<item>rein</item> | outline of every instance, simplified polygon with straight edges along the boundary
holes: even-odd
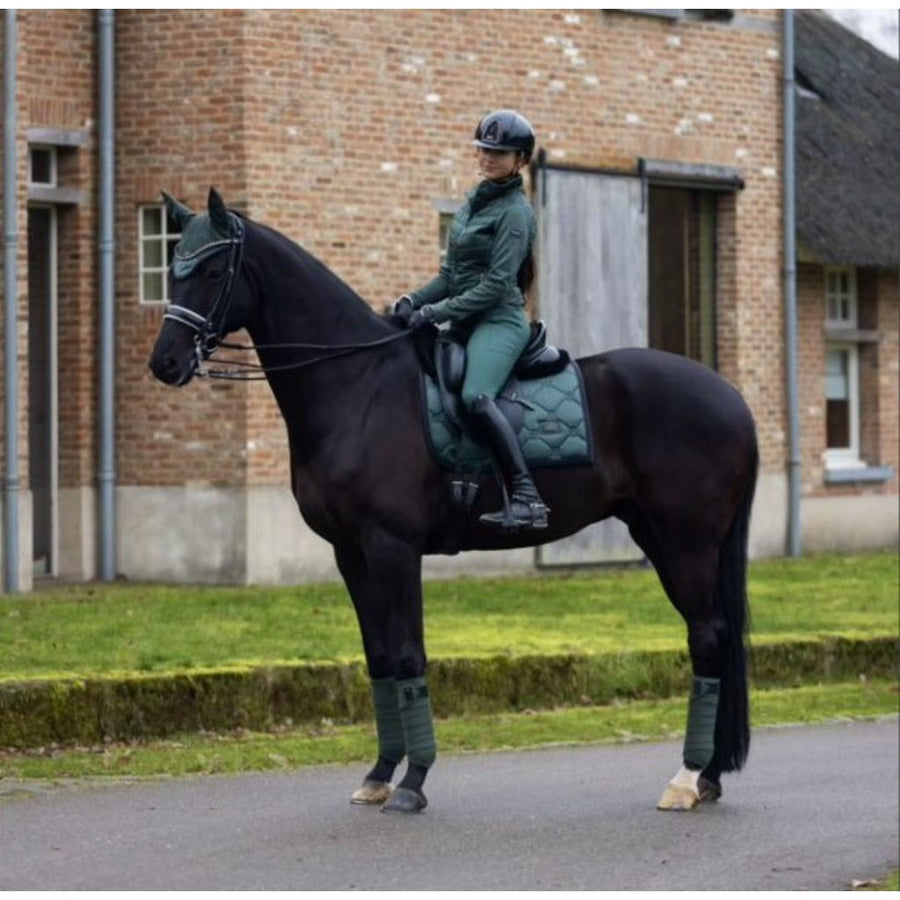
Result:
[[[413,331],[403,330],[372,341],[353,344],[333,345],[302,343],[243,344],[224,341],[225,320],[230,307],[235,279],[242,263],[244,244],[244,227],[239,217],[230,214],[232,225],[231,235],[226,242],[229,246],[229,261],[226,275],[208,315],[204,316],[188,308],[175,304],[169,305],[163,319],[175,322],[194,332],[194,376],[240,381],[265,380],[267,373],[300,369],[358,352],[376,348],[410,336]],[[221,348],[246,352],[273,349],[291,349],[323,352],[320,356],[281,365],[268,367],[258,363],[232,359],[220,361],[232,365],[231,369],[204,369],[203,364]]]
[[[340,345],[327,345],[308,343],[282,343],[258,345],[227,342],[219,342],[216,349],[221,348],[240,351],[256,351],[270,349],[293,349],[309,351],[325,351],[324,355],[308,359],[276,366],[265,366],[253,362],[230,359],[220,361],[236,368],[229,369],[211,369],[204,371],[199,368],[195,374],[201,377],[206,377],[240,381],[264,380],[267,373],[286,371],[304,368],[326,361],[362,351],[377,348],[409,336],[414,332],[405,330],[368,342]]]

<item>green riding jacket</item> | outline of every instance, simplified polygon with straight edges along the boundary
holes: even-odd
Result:
[[[522,177],[518,175],[499,185],[485,180],[469,192],[465,202],[455,216],[450,230],[447,253],[438,275],[424,286],[409,295],[415,308],[429,305],[435,321],[471,325],[497,307],[523,307],[524,298],[517,282],[518,271],[532,248],[536,230],[534,214],[522,188]]]

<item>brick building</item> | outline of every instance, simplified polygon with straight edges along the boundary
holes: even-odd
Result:
[[[757,419],[762,460],[751,546],[756,555],[785,552],[787,459],[782,264],[782,32],[780,11],[446,10],[411,11],[164,11],[115,13],[115,232],[117,571],[132,579],[253,582],[324,579],[336,575],[328,548],[303,526],[288,490],[287,439],[266,385],[199,382],[177,391],[153,382],[145,364],[164,312],[166,255],[176,241],[160,207],[160,188],[199,209],[212,183],[233,207],[292,236],[376,306],[427,280],[439,265],[442,224],[477,176],[469,140],[475,121],[491,107],[517,107],[533,121],[543,153],[529,178],[540,224],[538,312],[551,324],[551,338],[581,355],[629,342],[684,352],[712,365],[742,391]],[[20,526],[23,586],[36,571],[82,580],[96,576],[98,155],[97,14],[90,11],[19,11],[17,72]],[[897,542],[897,278],[880,270],[864,284],[878,310],[866,358],[869,419],[859,424],[868,464],[886,476],[878,481],[834,483],[824,476],[825,435],[811,408],[825,405],[825,340],[814,311],[826,309],[826,288],[801,269],[803,445],[804,548],[876,545]],[[510,571],[541,564],[629,557],[629,548],[604,540],[554,549],[471,556],[461,563]],[[573,281],[572,254],[584,259],[587,239],[605,249],[587,281]],[[425,572],[458,571],[458,560],[435,560]],[[866,526],[845,528],[852,516]]]

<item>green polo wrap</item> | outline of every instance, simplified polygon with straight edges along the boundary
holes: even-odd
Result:
[[[429,768],[436,758],[436,747],[430,699],[424,676],[396,682],[398,696],[399,710],[402,721],[406,752],[410,764]]]
[[[716,719],[719,696],[720,679],[698,677],[693,678],[693,691],[689,702],[687,727],[684,745],[684,763],[687,768],[703,770],[712,760],[715,749],[715,737]]]
[[[403,727],[398,701],[397,685],[393,677],[382,679],[372,679],[371,683],[377,733],[379,757],[395,764],[399,763],[405,754],[405,743]]]

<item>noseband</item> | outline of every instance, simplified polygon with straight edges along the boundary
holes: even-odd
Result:
[[[209,313],[205,316],[185,307],[175,304],[169,305],[163,319],[179,323],[194,332],[195,358],[194,372],[198,372],[202,363],[208,359],[222,343],[225,331],[225,322],[230,308],[234,283],[241,264],[244,246],[244,227],[239,217],[229,213],[232,226],[230,238],[220,243],[229,245],[229,258],[227,271]]]

